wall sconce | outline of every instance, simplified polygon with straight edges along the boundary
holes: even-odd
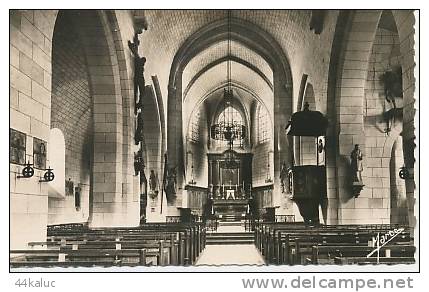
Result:
[[[414,177],[412,173],[411,173],[409,169],[404,166],[400,168],[399,175],[400,178],[405,180],[406,179],[413,179]]]
[[[31,165],[29,161],[28,162],[24,168],[22,170],[22,175],[16,177],[19,178],[31,178],[34,174],[34,169],[35,168],[31,167]]]
[[[55,176],[53,172],[51,171],[54,170],[49,167],[46,171],[43,177],[44,178],[38,181],[41,182],[50,182],[54,180]]]

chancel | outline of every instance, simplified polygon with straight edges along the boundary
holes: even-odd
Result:
[[[10,10],[10,267],[15,268],[42,267],[185,266],[245,264],[266,265],[371,264],[415,264],[416,203],[415,180],[419,172],[413,155],[416,147],[415,116],[415,12],[409,10]],[[378,234],[388,234],[392,230],[401,231],[381,249],[374,240]]]

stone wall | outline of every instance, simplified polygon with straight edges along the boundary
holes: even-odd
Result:
[[[204,187],[208,187],[208,164],[207,149],[209,136],[208,125],[208,121],[207,123],[208,116],[206,112],[204,104],[203,104],[198,108],[194,111],[199,111],[198,128],[198,139],[194,139],[194,140],[189,137],[191,131],[188,131],[187,146],[186,152],[189,153],[185,159],[186,167],[186,182],[188,183],[192,178],[191,171],[192,173],[191,167],[193,164],[193,178],[197,186]]]
[[[133,148],[134,119],[130,113],[134,110],[132,104],[133,90],[130,85],[132,63],[129,50],[123,49],[128,40],[132,38],[134,32],[132,15],[126,11],[121,11],[117,14],[113,11],[66,11],[74,15],[82,43],[88,74],[88,85],[93,107],[94,155],[92,169],[94,180],[89,197],[89,221],[91,226],[136,226],[139,221],[139,191],[134,192],[135,181],[132,176]],[[10,71],[11,103],[11,128],[26,134],[27,155],[26,160],[33,161],[33,136],[48,143],[47,150],[49,154],[49,134],[51,126],[58,126],[51,119],[52,58],[51,53],[52,39],[58,11],[49,10],[41,11],[13,11],[11,13]],[[45,241],[48,218],[48,184],[37,181],[44,171],[38,169],[32,179],[16,179],[17,175],[22,171],[22,166],[10,164],[11,190],[11,243],[14,248],[24,248],[28,241]],[[79,163],[71,161],[68,172],[73,174],[73,168],[82,172],[88,171],[87,156],[90,151],[86,148],[77,150],[82,140],[78,139],[69,144],[69,151],[81,151],[84,158]],[[50,222],[61,223],[78,220],[62,214],[62,219],[58,218]],[[80,102],[73,110],[83,110],[87,103]],[[86,115],[82,115],[82,133],[87,125]],[[72,94],[81,84],[77,81],[68,94]],[[88,178],[87,174],[78,179],[86,185]],[[60,116],[65,112],[55,110],[55,115]],[[65,207],[51,203],[51,207]],[[81,173],[74,172],[73,176],[81,176]],[[73,122],[66,120],[63,125]],[[83,190],[88,194],[88,188]]]
[[[33,137],[48,142],[47,151],[49,151],[49,138],[51,103],[51,58],[52,34],[56,11],[22,11],[10,10],[10,127],[26,134],[26,161],[33,162]],[[17,178],[21,173],[23,166],[10,163],[10,212],[11,232],[10,243],[12,248],[26,248],[29,241],[44,241],[46,237],[46,228],[48,220],[48,185],[38,181],[45,171],[36,169],[33,177],[28,179]]]
[[[365,185],[360,197],[354,200],[355,208],[367,209],[368,216],[385,223],[390,223],[391,196],[390,165],[392,158],[392,148],[393,143],[402,130],[401,118],[395,122],[390,133],[386,132],[387,126],[382,114],[393,107],[385,99],[384,87],[382,80],[382,76],[387,70],[399,65],[400,66],[399,38],[397,33],[382,28],[378,28],[374,40],[368,65],[366,82],[365,87],[364,110],[365,148],[365,166],[362,174]],[[402,100],[397,98],[397,106],[402,108]],[[400,172],[397,168],[393,173]]]

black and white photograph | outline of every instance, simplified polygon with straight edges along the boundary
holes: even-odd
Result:
[[[146,9],[140,2],[136,9],[9,9],[9,273],[39,272],[188,271],[195,273],[216,271],[335,272],[420,272],[420,244],[419,117],[419,9],[246,9]]]

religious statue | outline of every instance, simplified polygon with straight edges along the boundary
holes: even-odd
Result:
[[[137,118],[135,134],[135,144],[138,145],[140,141],[141,143],[143,140],[143,115],[140,111],[140,113],[138,113]]]
[[[218,186],[214,188],[214,193],[215,193],[214,197],[217,199],[220,199],[221,198],[220,187]]]
[[[136,109],[141,109],[143,104],[143,100],[145,85],[144,71],[144,67],[146,62],[146,58],[144,57],[136,57],[135,60],[135,67],[134,84],[135,100],[137,100],[137,90],[139,99],[136,103]]]
[[[168,196],[170,196],[176,194],[177,190],[177,172],[176,167],[172,167],[167,169],[166,180],[165,186],[164,188],[167,195]]]
[[[285,162],[283,162],[282,167],[280,172],[280,176],[282,191],[282,193],[284,193],[286,192],[288,176],[288,172],[287,167]]]
[[[351,160],[351,168],[354,174],[353,181],[353,182],[362,183],[362,174],[361,174],[363,170],[363,155],[360,149],[359,144],[355,144],[354,150],[352,151],[350,156]]]
[[[213,184],[209,184],[208,190],[209,198],[212,199],[213,197]]]
[[[151,169],[149,177],[149,191],[154,197],[158,192],[158,180],[154,170],[152,169]]]
[[[135,175],[137,176],[139,173],[144,171],[144,167],[145,167],[142,155],[142,153],[141,149],[139,150],[134,155],[134,165]]]
[[[140,44],[139,40],[138,35],[142,33],[142,29],[139,29],[135,34],[132,42],[128,40],[128,45],[130,49],[134,56],[134,92],[135,110],[135,114],[137,114],[137,110],[142,108],[145,84],[144,72],[144,68],[146,61],[145,57],[139,55],[138,48]]]

